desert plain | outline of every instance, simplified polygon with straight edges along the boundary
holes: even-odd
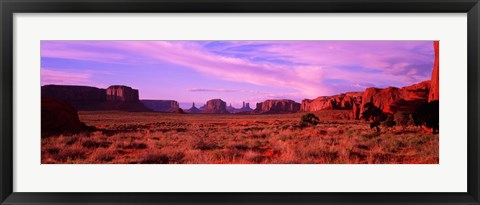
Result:
[[[87,125],[96,127],[96,131],[42,138],[42,163],[101,164],[228,164],[391,164],[439,164],[439,136],[416,126],[384,128],[378,133],[371,129],[367,121],[337,119],[349,113],[344,110],[324,110],[313,113],[320,119],[318,125],[302,127],[299,120],[304,113],[260,115],[204,114],[190,114],[108,111],[79,111],[79,119]]]

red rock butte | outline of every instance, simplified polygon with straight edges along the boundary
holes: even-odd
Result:
[[[226,108],[226,102],[220,99],[213,99],[206,102],[205,107],[202,112],[204,113],[219,114],[229,114],[229,113]]]
[[[298,112],[300,109],[300,103],[294,102],[296,101],[285,99],[281,99],[283,100],[267,100],[263,102],[257,103],[256,108],[253,112],[253,113],[260,114],[276,114],[291,113]]]
[[[137,89],[132,89],[131,87],[119,85],[112,85],[106,89],[106,99],[107,101],[120,102],[137,102],[139,99],[139,93]]]

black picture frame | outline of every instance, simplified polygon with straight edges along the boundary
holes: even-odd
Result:
[[[478,127],[479,109],[479,70],[480,48],[479,33],[480,5],[478,0],[335,0],[222,0],[71,0],[0,0],[1,20],[1,51],[0,60],[1,64],[0,93],[1,104],[0,145],[0,196],[1,204],[157,204],[316,204],[320,203],[329,204],[382,204],[386,203],[405,204],[480,204],[479,195],[479,131]],[[253,13],[257,12],[278,13],[282,12],[291,13],[321,12],[336,13],[350,12],[357,13],[412,13],[416,12],[435,13],[467,13],[468,23],[468,155],[468,191],[464,193],[21,193],[13,192],[13,115],[12,110],[15,105],[13,101],[13,14],[18,13],[71,13],[154,12],[182,13],[191,12],[226,12]]]

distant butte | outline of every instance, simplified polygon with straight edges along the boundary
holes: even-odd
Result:
[[[226,102],[220,99],[214,99],[207,101],[205,107],[202,111],[203,113],[218,114],[227,114],[231,113],[227,111],[226,106]]]
[[[267,100],[263,102],[259,103],[257,103],[256,108],[253,112],[253,113],[258,114],[277,114],[294,113],[299,111],[300,109],[301,104],[296,102],[292,100],[284,99],[280,100]]]
[[[132,111],[143,112],[152,111],[139,101],[139,94],[138,90],[130,88],[132,87],[118,85],[112,86],[106,89],[86,86],[60,85],[45,85],[41,87],[41,96],[54,99],[66,101],[78,110],[82,110],[86,111],[91,110],[113,110]]]
[[[192,114],[196,113],[200,113],[202,111],[196,107],[194,102],[193,101],[192,106],[190,109],[185,110],[186,113],[192,113]]]

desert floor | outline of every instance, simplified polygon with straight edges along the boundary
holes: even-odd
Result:
[[[267,115],[239,115],[187,114],[117,112],[79,112],[80,120],[90,126],[95,126],[97,131],[79,134],[54,136],[42,139],[42,163],[104,164],[108,163],[133,164],[163,164],[167,163],[182,164],[346,164],[439,164],[439,135],[427,133],[418,127],[409,127],[403,130],[401,127],[383,128],[379,134],[372,130],[367,122],[347,120],[335,120],[336,116],[346,115],[348,111],[335,110],[314,112],[321,119],[317,126],[300,127],[299,122],[303,113]]]

